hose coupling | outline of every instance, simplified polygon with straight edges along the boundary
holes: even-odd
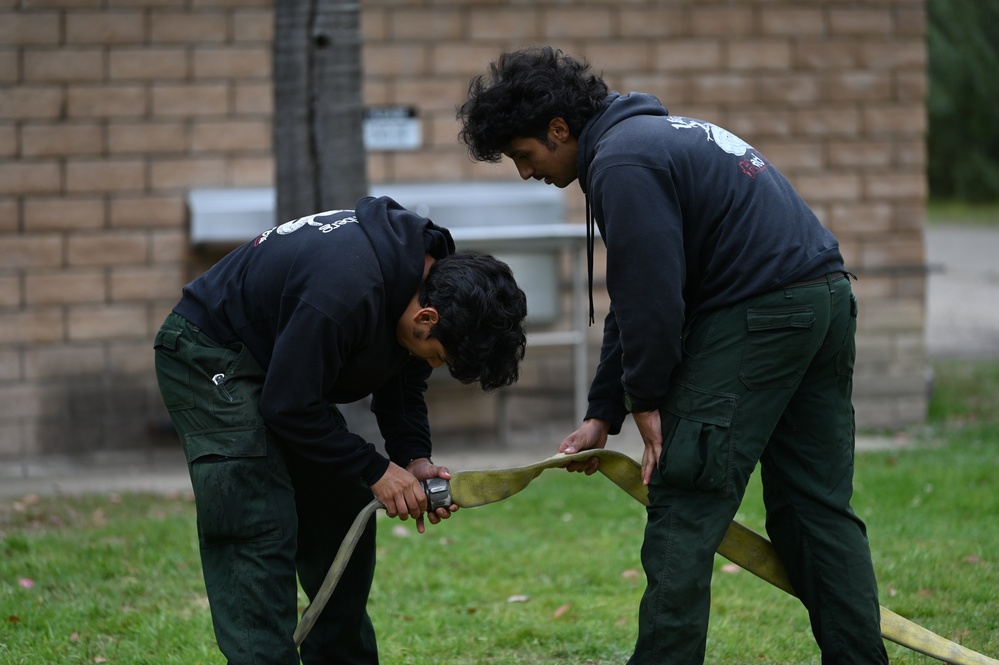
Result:
[[[435,511],[439,508],[449,508],[452,504],[449,480],[435,477],[422,481],[422,485],[428,501],[428,511]]]

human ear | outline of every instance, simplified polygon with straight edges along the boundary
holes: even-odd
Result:
[[[437,323],[439,319],[439,314],[435,307],[422,307],[417,311],[415,320],[419,323],[433,325]]]
[[[548,133],[550,140],[560,142],[564,142],[570,138],[570,132],[566,121],[560,117],[556,117],[549,122]]]

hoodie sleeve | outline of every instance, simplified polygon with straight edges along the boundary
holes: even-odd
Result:
[[[684,321],[683,288],[686,275],[682,219],[677,195],[667,168],[620,162],[593,172],[590,189],[595,218],[601,225],[607,252],[607,288],[613,305],[620,345],[622,389],[637,400],[644,402],[662,402],[667,392],[670,374],[681,359],[681,333]]]
[[[411,460],[431,456],[431,442],[428,412],[424,396],[432,367],[422,359],[412,358],[401,371],[372,394],[371,411],[375,414],[390,460],[403,467]]]
[[[609,434],[614,435],[619,433],[627,413],[623,402],[624,391],[621,379],[622,373],[622,359],[620,338],[614,311],[612,306],[604,322],[603,337],[599,363],[589,390],[588,399],[589,406],[584,419],[597,418],[610,422]]]
[[[337,376],[350,345],[351,334],[330,318],[299,299],[285,295],[272,354],[260,401],[261,415],[273,432],[298,454],[327,468],[337,477],[358,476],[370,485],[382,477],[389,463],[372,444],[347,430],[342,420],[334,416],[326,397]],[[363,318],[364,313],[343,319],[353,321]]]

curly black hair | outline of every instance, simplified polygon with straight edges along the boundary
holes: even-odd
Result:
[[[430,336],[439,340],[447,355],[450,374],[466,385],[477,381],[486,392],[516,383],[526,347],[524,320],[527,313],[526,296],[518,286],[508,265],[492,256],[467,252],[459,252],[436,261],[431,267],[418,295],[420,306],[437,308],[439,320],[430,330]]]
[[[559,116],[566,121],[571,135],[577,138],[587,120],[607,106],[608,88],[602,78],[590,72],[590,63],[563,54],[560,50],[545,46],[503,53],[489,68],[489,74],[475,77],[470,83],[467,100],[457,109],[457,119],[463,124],[458,138],[468,146],[469,154],[474,161],[498,162],[511,141],[518,138],[535,138],[550,146],[546,134],[551,120]]]

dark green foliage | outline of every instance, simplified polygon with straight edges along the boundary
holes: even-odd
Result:
[[[971,201],[999,201],[999,2],[978,0],[928,0],[929,95],[928,100],[929,130],[928,140],[930,193],[932,198]]]

